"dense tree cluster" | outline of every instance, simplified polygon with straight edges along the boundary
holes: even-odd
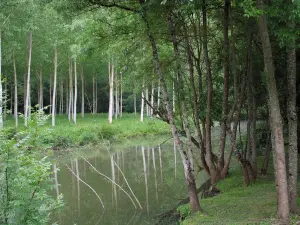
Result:
[[[300,5],[298,1],[284,0],[265,1],[201,0],[203,1],[169,0],[51,0],[46,1],[28,0],[9,0],[0,2],[2,63],[0,92],[4,94],[0,101],[4,103],[0,113],[4,118],[8,110],[13,110],[17,127],[17,114],[24,111],[25,118],[30,117],[30,107],[38,104],[40,108],[50,105],[49,111],[52,115],[52,125],[55,126],[55,113],[66,113],[76,124],[76,113],[87,111],[94,113],[101,112],[109,112],[109,124],[114,117],[122,116],[123,110],[136,113],[141,109],[141,122],[145,113],[149,116],[156,116],[168,123],[182,158],[191,206],[194,212],[201,209],[197,194],[195,181],[196,167],[210,175],[212,184],[211,192],[218,192],[217,181],[227,177],[232,157],[236,157],[243,171],[245,187],[259,175],[257,163],[257,124],[264,120],[270,126],[266,141],[272,144],[278,202],[278,216],[282,223],[289,223],[289,212],[296,213],[297,153],[297,130],[296,80],[299,62],[299,29]],[[239,122],[243,119],[247,121],[247,133],[245,142],[237,139]],[[213,121],[219,122],[218,145],[214,144],[212,138]],[[288,167],[286,163],[285,139],[288,140]],[[266,166],[270,152],[266,150],[264,164]],[[0,118],[1,127],[4,119]]]

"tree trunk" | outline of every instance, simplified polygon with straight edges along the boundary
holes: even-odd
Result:
[[[267,141],[265,150],[265,154],[263,164],[261,170],[261,175],[265,176],[267,173],[268,166],[269,162],[269,158],[271,150],[271,146],[270,135],[268,131],[267,136]]]
[[[152,81],[151,90],[151,105],[152,107],[150,109],[150,115],[152,118],[153,114],[154,100],[154,85]]]
[[[209,57],[208,52],[207,29],[207,25],[206,6],[206,2],[207,1],[203,0],[202,10],[203,20],[203,44],[204,58],[206,67],[207,77],[207,105],[205,130],[206,154],[206,161],[208,165],[210,171],[212,186],[214,187],[216,184],[217,179],[217,175],[215,165],[213,161],[212,153],[211,136],[211,120],[212,102],[212,98],[213,88],[212,79],[211,66]]]
[[[123,90],[122,84],[123,80],[123,76],[121,71],[120,76],[120,118],[122,118],[123,110],[123,92],[122,94]]]
[[[290,207],[290,212],[296,214],[297,212],[297,206],[296,202],[297,194],[297,168],[298,160],[297,137],[297,122],[296,99],[296,61],[295,42],[294,38],[289,44],[287,48],[287,68],[288,76],[287,74],[288,86],[288,97],[287,110],[288,118],[289,140],[289,155],[288,182],[289,199]],[[291,30],[294,30],[295,28],[294,22],[287,24]],[[288,4],[292,5],[293,4],[292,0],[287,0]]]
[[[14,110],[15,124],[16,130],[18,127],[18,93],[17,82],[17,78],[16,65],[15,56],[13,56],[13,60],[14,74]]]
[[[72,114],[72,110],[73,100],[72,101],[73,95],[73,88],[72,73],[72,61],[70,57],[69,62],[69,96],[68,100],[69,98],[68,104],[69,102],[68,109],[68,120],[71,121]]]
[[[160,80],[158,83],[157,99],[157,107],[159,111],[160,103],[160,91],[161,93],[160,88]]]
[[[113,93],[114,87],[113,83],[114,85],[114,67],[113,63],[109,62],[109,86],[110,90],[108,91],[110,91],[109,98],[109,107],[108,120],[110,124],[112,123],[113,111],[114,98]]]
[[[278,206],[277,213],[279,218],[282,224],[289,224],[289,203],[286,171],[286,167],[284,147],[283,129],[277,90],[275,78],[275,73],[274,69],[272,52],[267,23],[265,15],[262,14],[259,18],[258,24],[261,37],[262,46],[264,58],[266,80],[268,93],[268,100],[270,119],[270,124],[273,141],[272,142],[274,160],[275,176],[277,193],[278,203],[277,208]],[[264,10],[264,5],[263,0],[257,0],[257,4],[259,9]]]
[[[142,91],[141,106],[140,121],[143,122],[144,120],[144,104],[145,106],[144,101],[144,97],[145,99],[144,92],[144,81],[143,84]]]
[[[2,80],[2,32],[0,29],[0,129],[4,128],[3,127],[3,97]]]
[[[118,91],[118,85],[119,87],[118,81],[119,83],[118,76],[118,72],[116,68],[115,79],[115,119],[119,118],[118,117],[119,111],[119,106]]]
[[[84,117],[84,99],[85,101],[84,96],[84,78],[83,67],[82,65],[81,72],[81,95],[82,93],[81,98],[81,116],[83,120]]]
[[[39,81],[39,94],[40,92],[39,97],[39,108],[40,110],[43,109],[44,105],[43,107],[43,77],[42,64],[40,68]]]
[[[24,126],[27,127],[28,121],[28,115],[30,108],[29,104],[30,100],[29,101],[30,95],[30,79],[31,63],[32,45],[32,33],[30,30],[29,37],[29,46],[28,44],[29,49],[28,60],[28,69],[26,85],[26,100],[25,105],[24,122]]]
[[[220,171],[223,169],[224,165],[224,154],[226,141],[226,137],[228,110],[228,105],[229,83],[229,63],[230,59],[229,54],[230,47],[229,46],[229,39],[228,35],[229,27],[229,20],[230,4],[230,0],[225,0],[224,9],[224,53],[223,51],[224,59],[224,63],[223,67],[224,73],[224,80],[223,101],[223,108],[222,112],[221,129],[219,144],[218,161],[218,170]]]
[[[55,48],[54,53],[54,77],[53,88],[52,105],[52,125],[54,128],[55,124],[55,120],[56,106],[56,94],[57,78],[57,48]]]
[[[73,114],[74,112],[73,119],[74,124],[76,124],[77,120],[77,62],[75,57],[74,62],[74,107]]]
[[[167,111],[168,118],[172,133],[175,142],[179,147],[180,152],[184,166],[185,174],[186,181],[188,189],[190,202],[193,213],[194,212],[201,210],[198,197],[196,192],[196,188],[194,180],[192,176],[192,171],[189,162],[188,157],[184,149],[182,141],[180,139],[176,125],[174,120],[172,108],[169,100],[166,83],[160,67],[160,63],[159,58],[158,51],[155,39],[150,29],[150,26],[148,21],[146,9],[144,8],[145,0],[138,0],[143,7],[141,13],[142,18],[146,26],[147,35],[151,44],[153,57],[153,61],[155,68],[155,70],[161,83],[161,87],[164,101]]]

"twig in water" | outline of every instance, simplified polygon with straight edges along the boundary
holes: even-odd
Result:
[[[127,183],[127,179],[126,179],[124,174],[115,161],[114,162],[118,169],[121,173],[128,187],[135,199],[139,205],[140,209],[142,209],[142,207],[139,201],[133,192],[128,182]]]
[[[69,166],[65,164],[65,165],[73,175],[77,178],[83,183],[91,189],[96,195],[101,203],[101,204],[103,208],[104,209],[105,209],[104,204],[100,197],[94,189],[89,185],[85,182],[73,172]]]
[[[110,178],[104,174],[98,171],[89,161],[79,154],[77,153],[80,157],[86,161],[96,172],[110,181],[121,189],[129,198],[132,202],[135,208],[137,209],[136,205],[131,197],[120,185],[116,183]]]

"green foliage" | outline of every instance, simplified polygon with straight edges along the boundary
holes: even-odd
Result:
[[[40,152],[37,143],[39,126],[44,123],[47,117],[43,115],[42,110],[32,114],[32,118],[29,122],[30,126],[27,130],[17,133],[11,138],[13,133],[11,129],[0,130],[0,159],[1,163],[0,176],[0,196],[2,204],[0,204],[0,224],[47,224],[51,212],[56,209],[62,206],[61,195],[56,200],[48,194],[52,186],[51,171],[51,164],[47,155]]]
[[[182,205],[177,208],[177,213],[178,211],[180,215],[180,219],[183,220],[187,218],[191,215],[191,208],[190,204],[186,204]]]

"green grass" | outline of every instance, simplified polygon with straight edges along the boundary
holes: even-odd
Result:
[[[104,140],[109,140],[114,142],[114,143],[123,141],[130,138],[146,135],[156,135],[167,134],[170,132],[167,124],[155,118],[144,118],[144,122],[139,122],[139,117],[132,114],[123,114],[122,119],[113,120],[113,124],[108,124],[107,114],[100,114],[94,115],[90,114],[86,114],[84,119],[82,119],[80,114],[77,115],[77,122],[76,126],[73,122],[69,122],[66,115],[56,115],[56,127],[51,127],[51,119],[50,117],[46,124],[38,128],[38,138],[41,145],[57,149],[90,145],[95,145],[100,143]],[[14,127],[14,121],[10,116],[5,123],[5,127]],[[18,130],[24,129],[23,120],[19,120],[20,126]]]
[[[255,183],[247,187],[243,187],[243,178],[239,166],[231,169],[230,176],[224,180],[219,182],[217,186],[221,189],[221,194],[212,198],[209,198],[200,200],[201,207],[204,209],[204,213],[197,213],[189,217],[181,223],[184,225],[213,224],[224,224],[228,225],[241,224],[259,224],[263,225],[272,224],[276,224],[276,209],[277,205],[276,198],[276,193],[274,179],[272,168],[272,162],[269,163],[269,175],[266,177],[259,177]],[[296,224],[297,219],[299,221],[300,217],[294,216],[291,220],[291,224]],[[298,198],[296,202],[300,203],[300,198]]]

